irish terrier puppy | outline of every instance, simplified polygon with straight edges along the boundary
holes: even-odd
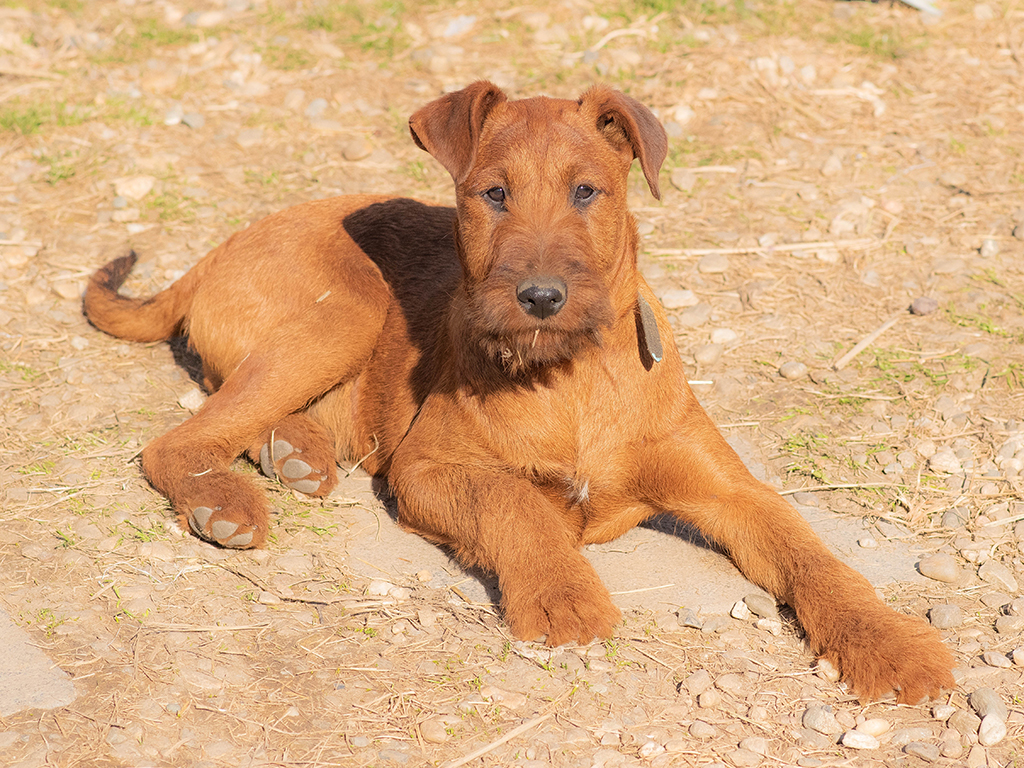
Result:
[[[832,661],[855,692],[869,699],[895,689],[901,702],[914,702],[953,685],[950,654],[926,622],[890,611],[863,577],[834,558],[791,505],[751,476],[692,395],[666,316],[637,268],[638,231],[626,204],[627,172],[636,158],[655,197],[668,140],[659,122],[640,102],[605,87],[593,87],[575,101],[540,98],[511,101],[491,83],[479,82],[424,106],[409,120],[414,141],[448,169],[457,187],[455,209],[394,197],[344,197],[299,205],[259,221],[213,250],[172,287],[145,301],[117,294],[135,260],[134,254],[113,261],[94,274],[85,296],[85,312],[96,327],[122,338],[153,342],[184,332],[201,358],[209,399],[193,417],[145,447],[142,470],[197,536],[229,548],[263,545],[269,525],[267,504],[258,488],[228,468],[242,451],[287,486],[314,497],[328,494],[336,483],[336,461],[362,460],[367,471],[386,480],[396,497],[401,525],[454,550],[462,561],[497,573],[504,615],[516,636],[556,645],[610,636],[621,615],[579,547],[613,539],[651,516],[666,510],[722,546],[747,578],[794,608],[814,652]]]

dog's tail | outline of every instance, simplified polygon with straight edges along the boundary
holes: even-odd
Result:
[[[147,299],[130,298],[117,293],[138,259],[134,251],[125,256],[115,259],[96,271],[90,279],[84,294],[83,307],[86,317],[97,328],[116,337],[133,341],[148,342],[167,340],[182,332],[199,276],[194,269],[165,290]]]

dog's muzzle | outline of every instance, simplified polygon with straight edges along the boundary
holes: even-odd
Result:
[[[567,287],[564,281],[557,278],[541,277],[522,281],[517,288],[517,298],[521,306],[526,313],[539,319],[545,319],[558,313],[566,303],[567,295]]]

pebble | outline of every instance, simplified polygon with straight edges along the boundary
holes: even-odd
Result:
[[[734,673],[727,673],[719,677],[715,682],[715,686],[719,689],[727,693],[734,695],[741,696],[748,692],[750,687],[750,680],[742,674]]]
[[[163,123],[168,126],[172,126],[180,124],[182,121],[184,114],[183,107],[179,104],[175,104],[166,110]]]
[[[696,184],[696,175],[687,169],[681,168],[672,169],[670,176],[670,183],[679,190],[685,192],[690,192]]]
[[[194,130],[199,130],[205,126],[205,118],[202,114],[194,112],[190,112],[183,114],[181,123]]]
[[[856,726],[856,730],[870,735],[876,737],[888,731],[891,727],[889,722],[882,718],[872,718],[864,721]]]
[[[995,628],[997,632],[1002,635],[1013,635],[1020,634],[1024,629],[1024,616],[999,616],[995,622]]]
[[[752,593],[743,598],[743,600],[750,612],[759,617],[766,618],[777,618],[779,614],[776,602],[773,597],[760,593]]]
[[[369,157],[373,151],[373,147],[371,143],[365,139],[354,139],[345,143],[342,147],[342,154],[345,160],[350,161],[358,161]]]
[[[303,113],[307,118],[312,119],[320,118],[322,116],[328,105],[327,99],[322,98],[316,98],[309,103]]]
[[[698,739],[709,739],[715,737],[718,732],[714,726],[702,720],[695,720],[690,724],[688,731],[691,736]]]
[[[722,701],[722,697],[718,690],[710,689],[698,695],[697,700],[698,706],[703,709],[713,709],[718,708]]]
[[[924,556],[918,563],[918,569],[921,575],[931,579],[947,583],[955,583],[961,578],[961,571],[955,559],[950,555],[943,553]]]
[[[724,348],[722,344],[703,344],[694,351],[694,358],[697,363],[707,366],[713,365],[719,361],[724,353]]]
[[[910,313],[921,316],[929,314],[938,309],[939,303],[936,299],[929,297],[918,297],[913,300],[910,307]]]
[[[728,345],[738,340],[739,336],[734,330],[727,328],[715,328],[710,333],[710,339],[711,343],[716,344]]]
[[[682,608],[677,613],[677,619],[679,626],[701,630],[703,626],[703,622],[697,614],[690,609]]]
[[[769,755],[769,743],[766,738],[757,736],[752,736],[743,739],[739,743],[740,748],[753,752],[759,755]]]
[[[1005,720],[1008,714],[1007,708],[994,689],[986,686],[977,688],[970,696],[969,701],[971,706],[977,713],[979,717],[984,718],[990,715],[994,715],[1000,719]]]
[[[796,361],[788,361],[779,368],[779,372],[782,377],[788,380],[794,380],[802,378],[808,374],[808,366],[802,362]]]
[[[700,302],[698,298],[690,289],[670,289],[660,294],[659,298],[666,310],[676,310],[694,306]]]
[[[908,743],[904,746],[903,751],[910,755],[918,757],[929,762],[933,762],[939,759],[940,755],[940,751],[938,746],[933,744],[917,741]]]
[[[849,748],[865,750],[876,749],[880,746],[878,739],[874,736],[855,729],[844,732],[841,738],[841,743]]]
[[[1012,667],[1012,663],[1009,657],[1004,653],[996,651],[985,651],[982,657],[987,665],[997,668],[1008,668]]]
[[[977,733],[981,723],[981,719],[974,714],[965,710],[957,710],[948,718],[948,725],[956,730],[964,736],[969,736]]]
[[[864,537],[858,540],[858,545],[863,548],[868,549],[877,549],[879,545],[877,540],[872,537]]]
[[[946,704],[938,704],[932,708],[932,716],[936,719],[946,721],[957,711],[952,705]]]
[[[751,615],[751,612],[744,601],[740,600],[733,605],[730,611],[730,616],[741,621],[749,619]]]
[[[930,623],[936,628],[941,630],[954,628],[960,625],[963,621],[963,613],[959,606],[947,604],[939,604],[934,606],[929,610],[928,615]]]
[[[1010,592],[1017,592],[1019,588],[1018,582],[1011,571],[1005,566],[994,560],[988,560],[980,566],[978,573],[979,577],[983,580],[998,586]]]
[[[1024,647],[1018,648],[1013,651],[1012,654],[1013,663],[1017,666],[1024,667]]]
[[[706,670],[700,669],[687,677],[683,684],[690,695],[696,697],[711,687],[713,683],[710,673]]]
[[[940,740],[940,752],[943,757],[954,759],[961,757],[963,750],[960,734],[954,729],[948,729],[942,733]]]
[[[1005,737],[1007,733],[1007,729],[1005,721],[994,714],[989,714],[983,718],[979,729],[978,738],[980,744],[984,746],[992,746],[1002,741]]]
[[[760,764],[762,760],[762,755],[756,753],[745,749],[739,749],[728,753],[727,756],[730,762],[738,768],[744,768],[756,766]]]
[[[144,198],[153,188],[156,181],[155,177],[147,175],[138,175],[135,176],[116,180],[114,185],[116,194],[128,200],[138,201]]]
[[[730,264],[728,257],[723,254],[708,254],[699,259],[697,266],[698,271],[703,274],[720,274],[728,271]]]
[[[963,467],[960,460],[950,448],[946,447],[939,450],[928,459],[928,464],[929,468],[935,471],[951,474],[957,474],[963,472]]]
[[[988,764],[985,747],[980,745],[974,745],[971,749],[968,755],[966,764],[968,768],[985,768]]]
[[[396,585],[383,580],[375,579],[370,582],[366,590],[366,594],[369,596],[381,597],[389,595],[392,590],[396,588]]]
[[[712,309],[709,304],[700,303],[686,309],[676,317],[676,321],[679,326],[683,328],[690,328],[702,326],[709,321]]]
[[[804,727],[826,735],[839,733],[843,730],[836,719],[831,706],[816,703],[808,706],[805,711],[802,718],[802,723]]]

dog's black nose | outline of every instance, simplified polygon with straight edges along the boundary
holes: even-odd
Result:
[[[558,313],[565,304],[567,292],[566,284],[562,280],[555,278],[537,278],[524,281],[517,287],[517,298],[524,311],[528,314],[541,319],[545,319]]]

